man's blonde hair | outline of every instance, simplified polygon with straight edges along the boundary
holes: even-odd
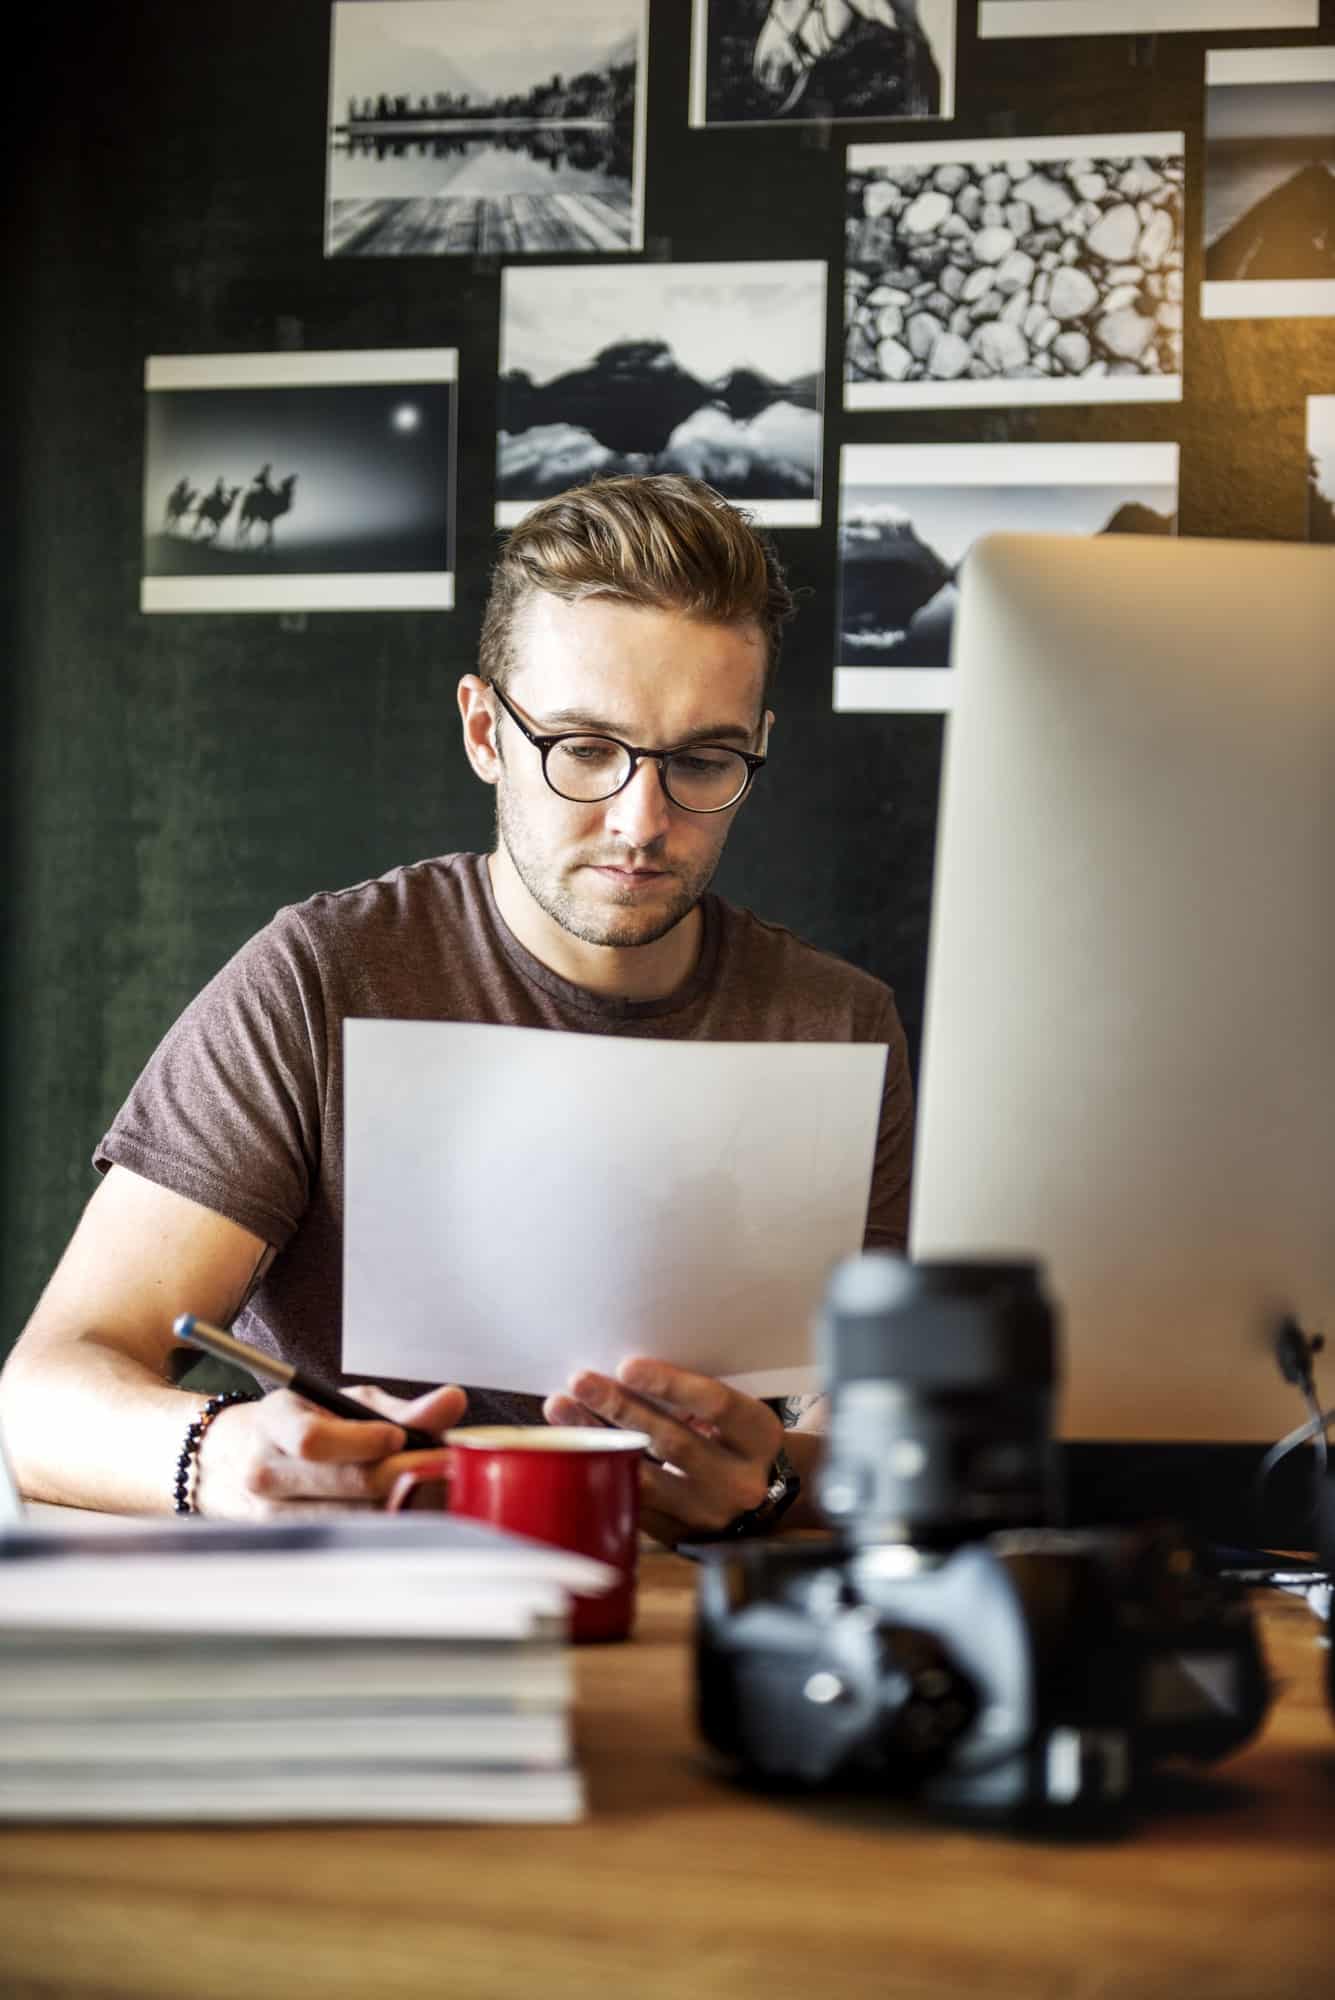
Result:
[[[520,611],[538,590],[571,602],[592,596],[683,613],[711,622],[756,625],[764,637],[767,689],[777,664],[784,624],[793,616],[794,605],[771,541],[746,516],[703,481],[680,475],[603,477],[542,502],[513,530],[494,570],[480,637],[480,673],[503,687],[514,665],[514,626]]]

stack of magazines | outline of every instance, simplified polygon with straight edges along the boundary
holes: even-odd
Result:
[[[584,1796],[570,1741],[571,1671],[566,1636],[570,1593],[602,1590],[616,1575],[602,1565],[458,1518],[412,1513],[242,1528],[192,1519],[55,1528],[21,1524],[0,1531],[0,1819],[44,1821],[474,1820],[570,1821],[581,1816]]]

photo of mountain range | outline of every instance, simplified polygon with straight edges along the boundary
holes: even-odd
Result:
[[[826,271],[822,263],[754,263],[507,268],[502,283],[496,525],[512,526],[535,502],[599,474],[677,472],[700,477],[771,525],[818,525],[820,517],[820,458]]]
[[[1212,50],[1207,56],[1205,183],[1202,210],[1204,268],[1201,304],[1204,317],[1335,315],[1335,49]]]
[[[950,656],[961,566],[974,542],[987,533],[1170,534],[1177,530],[1177,447],[1172,445],[1038,445],[847,446],[841,460],[836,708],[942,710],[951,704]]]
[[[643,125],[647,0],[336,0],[332,12],[325,250],[328,257],[546,254],[632,251],[643,247]]]

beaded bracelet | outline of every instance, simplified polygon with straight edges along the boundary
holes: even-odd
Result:
[[[258,1397],[254,1393],[238,1390],[231,1390],[211,1396],[188,1427],[181,1453],[177,1461],[174,1488],[174,1511],[178,1514],[191,1514],[195,1512],[191,1491],[193,1476],[197,1470],[197,1457],[205,1432],[223,1409],[235,1404],[255,1401]]]

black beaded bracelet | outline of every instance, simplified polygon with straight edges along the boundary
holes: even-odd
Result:
[[[195,1513],[192,1495],[193,1478],[197,1468],[197,1457],[205,1432],[223,1409],[235,1404],[258,1400],[254,1393],[238,1390],[231,1390],[211,1396],[188,1427],[180,1455],[177,1461],[174,1488],[174,1510],[178,1515]]]

